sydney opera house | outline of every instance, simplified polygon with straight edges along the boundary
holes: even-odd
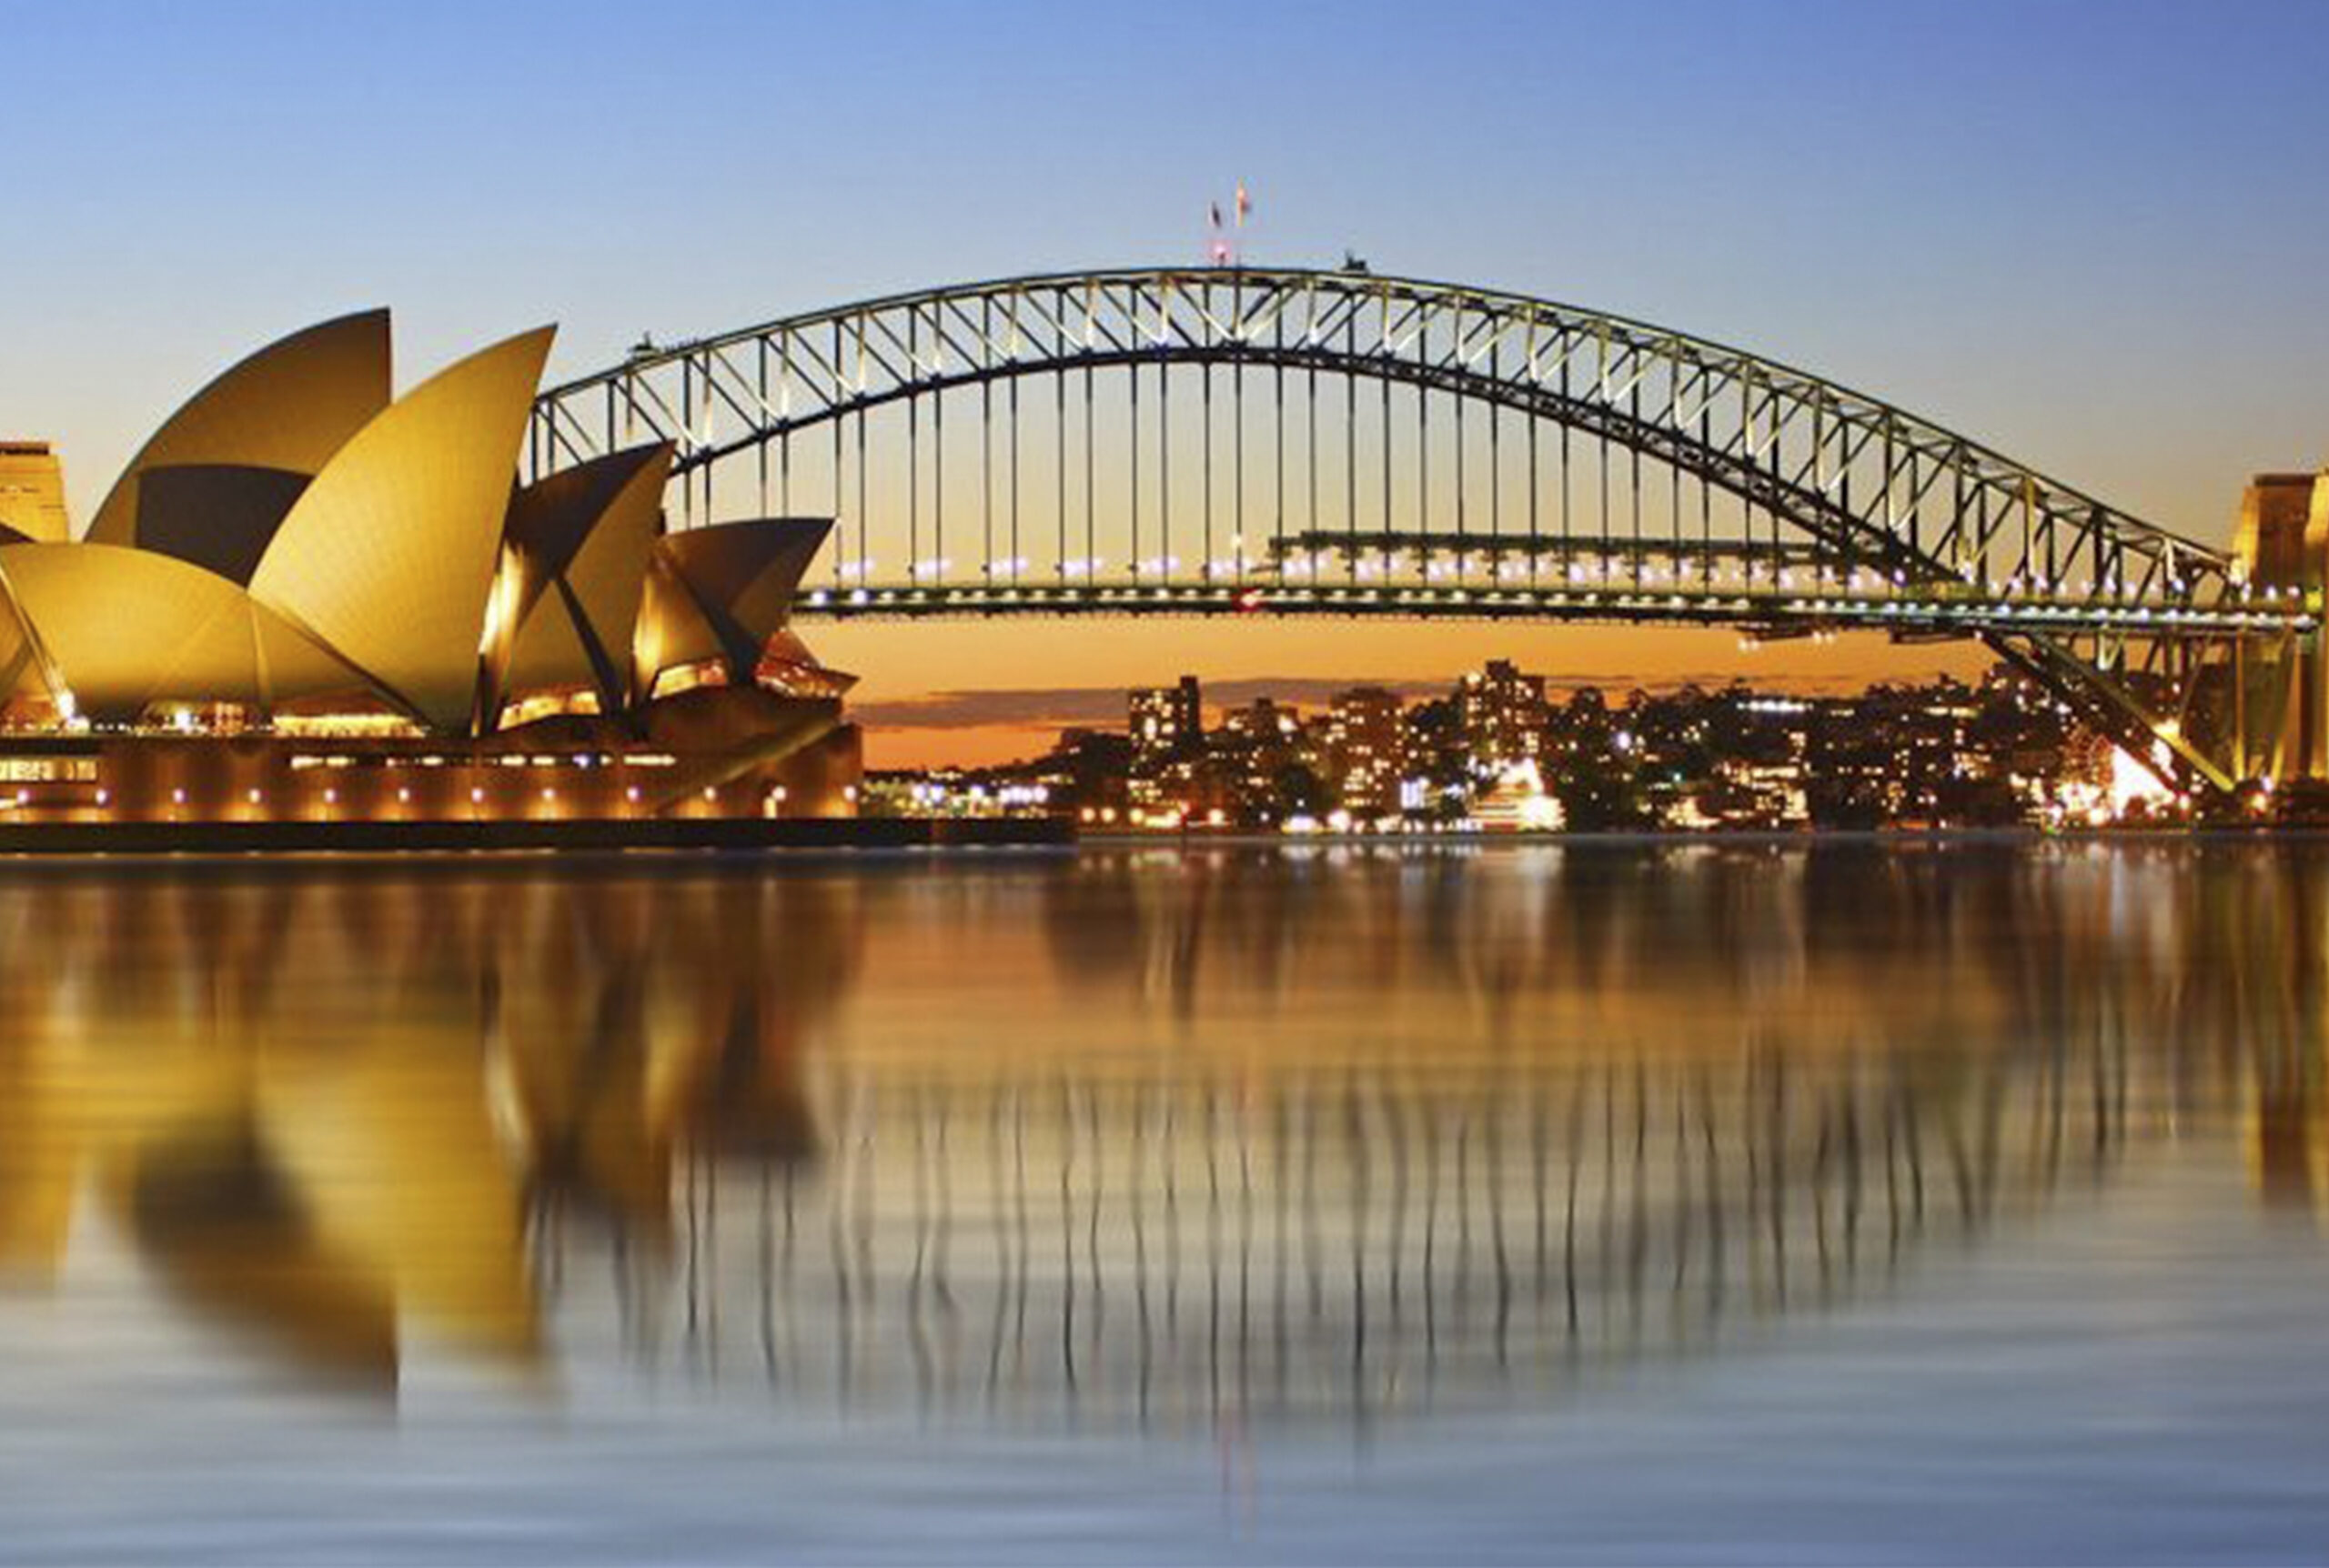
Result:
[[[258,351],[197,393],[138,451],[79,538],[71,538],[45,447],[10,444],[17,469],[46,461],[52,496],[20,483],[0,528],[0,822],[494,821],[842,816],[853,813],[861,749],[840,705],[851,678],[822,667],[787,627],[792,598],[830,521],[773,518],[668,532],[661,504],[672,448],[641,446],[519,486],[517,457],[554,329],[536,330],[485,348],[393,397],[387,311],[328,320]]]

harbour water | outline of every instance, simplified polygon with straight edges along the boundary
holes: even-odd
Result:
[[[11,865],[0,891],[0,1559],[32,1561],[2296,1561],[2329,1539],[2319,1432],[2328,1402],[2329,851],[2289,845],[1714,845],[871,855],[340,859]]]

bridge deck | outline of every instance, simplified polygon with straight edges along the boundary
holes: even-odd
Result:
[[[1600,585],[1457,584],[1197,579],[1078,583],[876,583],[821,587],[803,593],[798,613],[816,619],[923,618],[1018,616],[1313,616],[1675,623],[1743,627],[1836,628],[1962,637],[1990,632],[2107,632],[2271,638],[2314,630],[2319,618],[2299,601],[2265,600],[2213,607],[2069,597],[1961,598],[1933,590],[1816,591],[1688,582]]]

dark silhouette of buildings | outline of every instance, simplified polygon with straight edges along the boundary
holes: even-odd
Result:
[[[1739,684],[1610,694],[1591,687],[1549,691],[1546,678],[1498,659],[1457,681],[1445,698],[1409,700],[1381,686],[1354,686],[1309,713],[1267,697],[1221,713],[1208,729],[1198,680],[1130,692],[1125,735],[1070,729],[1049,755],[1004,767],[881,777],[875,798],[923,809],[988,815],[1012,807],[1075,816],[1094,826],[1267,830],[1565,827],[1571,829],[1692,831],[2091,825],[2176,807],[2162,790],[2146,806],[2131,767],[2039,685],[2004,669],[1971,684],[1946,678],[1918,684],[1880,684],[1851,696],[1786,696]]]

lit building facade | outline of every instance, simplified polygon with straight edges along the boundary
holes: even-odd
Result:
[[[515,464],[552,331],[525,333],[463,359],[399,397],[390,396],[388,317],[383,310],[328,321],[259,351],[198,392],[139,450],[79,538],[32,530],[13,502],[0,570],[0,821],[479,820],[851,814],[861,749],[840,704],[852,678],[822,668],[786,625],[797,583],[831,527],[824,519],[770,518],[668,532],[660,502],[673,452],[665,443],[619,452],[517,487]]]
[[[1303,724],[1297,710],[1264,696],[1245,706],[1227,711],[1209,739],[1209,751],[1228,798],[1227,810],[1240,822],[1274,826],[1289,817],[1315,813],[1320,807],[1315,770],[1309,767]]]
[[[1347,690],[1334,697],[1327,718],[1327,757],[1340,808],[1356,815],[1382,816],[1400,811],[1405,758],[1404,704],[1396,694],[1382,688],[1366,687]]]
[[[1128,726],[1134,741],[1135,765],[1161,762],[1190,752],[1203,745],[1202,691],[1195,677],[1185,676],[1171,687],[1133,689],[1128,695]]]
[[[0,540],[21,542],[35,540],[63,541],[71,536],[60,460],[48,443],[38,441],[0,440]]]
[[[1128,729],[1133,748],[1129,798],[1132,809],[1150,812],[1185,810],[1194,802],[1205,768],[1205,737],[1200,684],[1194,676],[1184,676],[1171,687],[1133,689],[1127,697]]]
[[[1548,717],[1543,676],[1522,673],[1509,660],[1490,660],[1482,670],[1466,675],[1457,687],[1455,698],[1459,728],[1471,755],[1483,768],[1497,772],[1524,761],[1536,761],[1544,755],[1545,732]]]

